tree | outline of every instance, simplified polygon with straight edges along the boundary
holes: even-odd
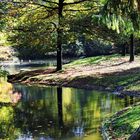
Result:
[[[113,0],[107,0],[106,5],[105,3],[104,9],[103,9],[106,20],[106,24],[108,20],[109,21],[110,21],[108,25],[113,29],[117,31],[119,34],[120,30],[125,33],[123,34],[128,34],[130,37],[130,62],[134,61],[134,45],[133,41],[134,35],[138,35],[139,29],[139,17],[140,5],[140,1],[138,0],[117,0],[119,1]]]
[[[62,68],[62,47],[64,35],[64,26],[66,26],[66,19],[67,17],[72,18],[75,16],[80,16],[82,12],[83,13],[87,14],[90,12],[96,7],[96,12],[98,8],[97,4],[98,2],[94,0],[57,0],[59,1],[54,0],[52,1],[48,0],[34,1],[36,0],[24,1],[19,1],[15,0],[17,1],[8,2],[8,3],[12,3],[14,7],[19,8],[23,7],[21,8],[29,6],[39,8],[39,7],[43,7],[46,9],[47,15],[45,18],[47,20],[52,23],[55,27],[57,32],[57,43],[56,47],[57,53],[57,70],[61,70]],[[50,16],[52,16],[53,14],[54,18],[50,20]],[[19,16],[21,14],[18,14],[18,10],[17,9],[16,16],[18,15]],[[31,10],[27,9],[26,8],[27,12]],[[68,26],[67,27],[68,29]]]

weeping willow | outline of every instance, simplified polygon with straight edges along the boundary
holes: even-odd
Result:
[[[139,22],[140,24],[140,0],[107,0],[106,4],[104,5],[103,12],[103,16],[102,20],[108,27],[109,28],[118,32],[116,33],[124,32],[126,34],[131,33],[135,31],[139,31],[140,27]]]

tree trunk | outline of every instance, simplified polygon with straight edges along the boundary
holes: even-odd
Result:
[[[135,52],[134,45],[134,38],[133,34],[131,34],[130,39],[130,51],[129,49],[130,55],[130,61],[129,59],[130,62],[134,61],[134,50]]]
[[[58,22],[57,37],[57,71],[62,70],[62,37],[63,33],[62,26],[62,22],[63,14],[62,16],[63,8],[63,1],[65,0],[59,0],[58,16]]]
[[[57,71],[62,70],[62,30],[61,32],[58,28],[57,35]]]

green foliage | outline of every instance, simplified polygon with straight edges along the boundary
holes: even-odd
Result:
[[[104,6],[102,16],[103,14],[102,19],[101,17],[103,23],[107,25],[107,27],[113,30],[116,30],[117,33],[123,33],[125,35],[130,35],[132,33],[137,32],[136,35],[138,34],[139,30],[139,23],[140,19],[139,15],[138,4],[135,0],[117,0],[119,1],[113,0],[107,0],[106,4]]]
[[[6,77],[9,73],[6,71],[0,69],[0,77]]]
[[[0,30],[4,30],[3,29],[5,26],[5,21],[6,23],[5,18],[4,16],[6,11],[7,11],[6,7],[6,3],[4,2],[0,2]]]
[[[110,128],[112,129],[110,130],[113,136],[114,137],[119,139],[123,138],[128,139],[128,138],[135,130],[136,129],[139,127],[140,122],[140,118],[139,114],[140,110],[139,104],[138,106],[134,106],[130,108],[126,111],[123,111],[125,112],[119,114],[119,113],[113,116],[107,121],[105,122],[105,126],[107,129]]]
[[[57,38],[57,32],[59,28],[59,24],[58,15],[57,11],[59,8],[57,1],[47,2],[41,1],[36,3],[35,4],[33,0],[29,2],[25,2],[26,6],[25,4],[21,2],[14,4],[11,2],[8,3],[9,8],[9,12],[7,18],[8,22],[7,23],[7,31],[9,35],[8,39],[12,45],[16,47],[19,52],[20,57],[25,59],[29,57],[33,59],[36,57],[41,58],[45,57],[45,54],[52,51],[56,50]],[[77,40],[77,36],[79,36],[80,35],[75,32],[70,30],[72,21],[78,18],[78,19],[82,19],[82,18],[87,16],[88,15],[92,12],[98,12],[99,10],[98,6],[100,5],[100,2],[87,1],[83,2],[76,3],[76,1],[69,0],[69,1],[64,2],[63,13],[63,19],[61,19],[61,24],[63,32],[62,42],[65,46]],[[92,9],[96,6],[95,10]]]
[[[35,59],[44,58],[47,52],[56,50],[55,49],[56,41],[57,34],[56,33],[55,25],[51,22],[51,19],[55,17],[50,17],[48,20],[45,20],[46,14],[46,9],[41,7],[40,9],[38,6],[30,6],[30,5],[26,7],[21,9],[19,15],[20,13],[20,16],[14,17],[12,22],[12,26],[10,23],[7,23],[8,29],[7,27],[7,31],[10,31],[8,39],[12,45],[13,46],[17,49],[19,53],[19,57],[23,59]],[[16,11],[16,15],[17,13],[19,11]],[[8,20],[11,21],[11,19]],[[9,17],[10,19],[10,14]],[[28,8],[28,12],[27,10]]]

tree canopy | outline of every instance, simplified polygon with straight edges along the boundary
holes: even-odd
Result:
[[[42,56],[42,59],[49,52],[55,51],[57,54],[57,71],[62,69],[62,47],[71,44],[73,44],[80,40],[81,37],[85,37],[86,40],[92,39],[91,40],[97,39],[106,41],[112,43],[123,43],[127,42],[132,33],[137,39],[139,36],[139,0],[118,0],[120,1],[112,0],[57,0],[39,0],[21,1],[16,0],[14,1],[4,1],[0,2],[2,7],[3,11],[1,15],[4,15],[1,21],[6,21],[6,30],[5,30],[8,34],[8,39],[12,46],[16,46],[17,50],[21,52],[21,57],[25,58],[31,54],[33,59],[36,57]],[[38,50],[38,55],[30,52],[37,52]],[[30,51],[25,51],[28,49]],[[23,54],[28,53],[25,55]]]

